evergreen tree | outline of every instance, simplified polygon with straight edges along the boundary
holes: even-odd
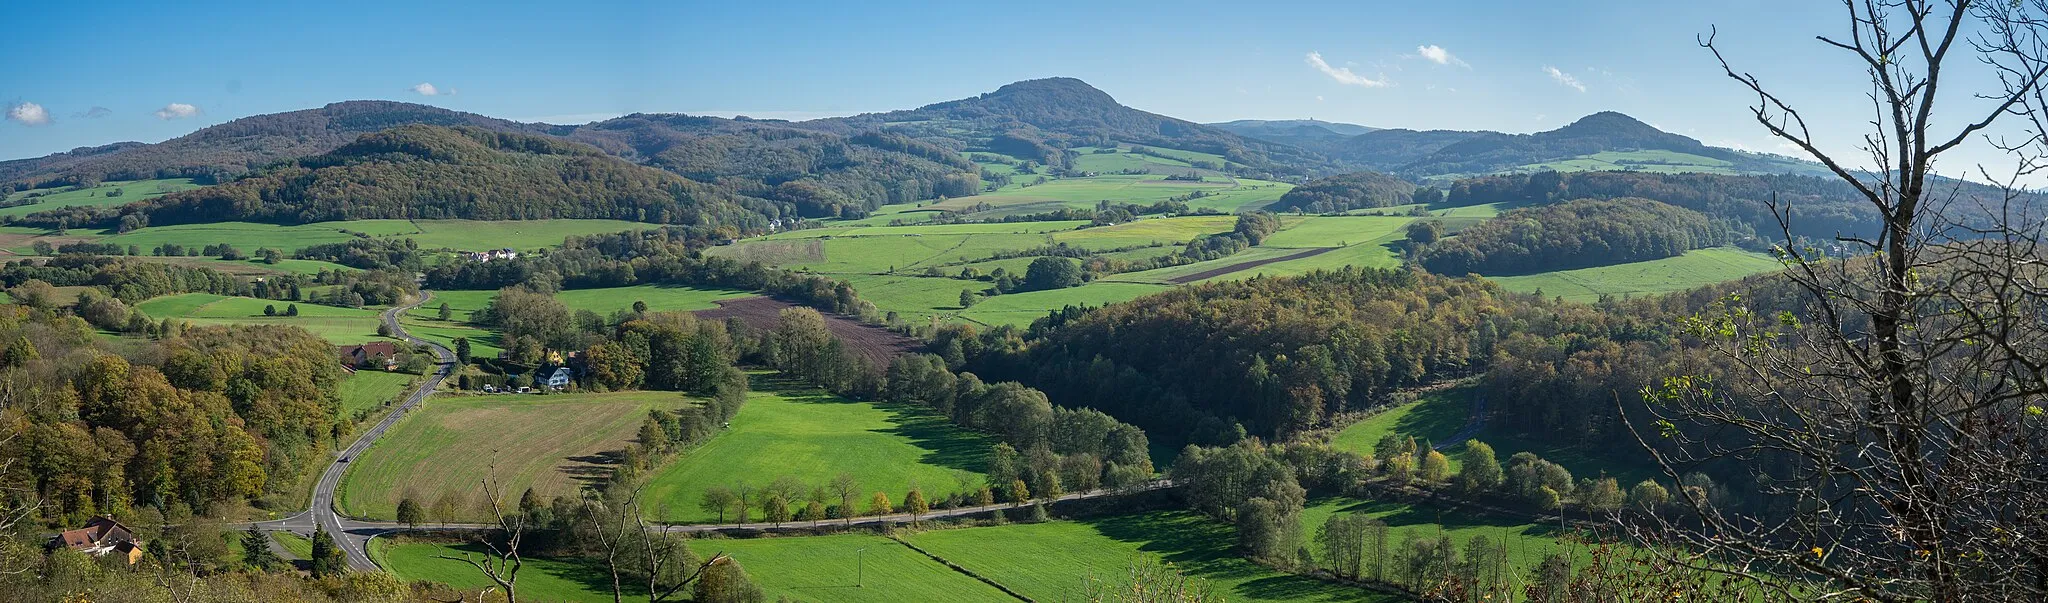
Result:
[[[258,571],[269,571],[285,566],[284,561],[271,549],[269,535],[252,525],[245,532],[241,538],[243,549],[243,562],[245,566]]]
[[[345,553],[327,532],[317,526],[312,539],[311,562],[311,572],[316,577],[338,576],[347,570]]]

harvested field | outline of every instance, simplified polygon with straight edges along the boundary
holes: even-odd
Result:
[[[850,349],[858,353],[877,367],[887,367],[894,358],[918,347],[917,340],[831,313],[821,313],[826,317],[829,330]],[[700,319],[721,320],[737,316],[756,329],[771,330],[775,327],[781,311],[799,305],[768,297],[755,297],[742,299],[716,301],[719,308],[692,312]]]
[[[1333,251],[1336,248],[1314,248],[1282,256],[1251,261],[1212,269],[1169,279],[1170,284],[1185,284],[1236,272],[1257,268],[1264,265],[1310,257]]]

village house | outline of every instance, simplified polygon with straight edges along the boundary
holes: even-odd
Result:
[[[394,342],[373,342],[363,344],[338,346],[339,361],[345,367],[351,369],[382,366],[386,371],[396,369],[398,349]]]
[[[570,384],[574,376],[573,370],[566,366],[559,366],[551,369],[545,369],[537,374],[537,379],[546,385],[557,390],[565,388]]]
[[[517,258],[520,255],[515,251],[508,248],[476,252],[468,252],[464,255],[469,259],[479,262],[488,262],[494,260],[508,260]]]
[[[50,548],[61,546],[96,557],[112,553],[122,555],[131,566],[139,560],[143,552],[143,544],[129,528],[110,517],[97,515],[87,522],[85,527],[62,532],[52,539]]]

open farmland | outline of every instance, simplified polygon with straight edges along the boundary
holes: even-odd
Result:
[[[474,567],[459,559],[465,555],[478,556],[488,554],[488,550],[476,544],[455,544],[404,539],[378,538],[371,543],[370,555],[377,563],[402,581],[430,581],[448,585],[471,595],[470,600],[485,599],[484,591],[502,598],[502,591]],[[609,578],[602,566],[578,560],[534,557],[524,557],[518,580],[519,595],[525,600],[602,603],[614,601]],[[627,595],[644,597],[644,588],[627,590]],[[629,588],[633,581],[625,581]]]
[[[1165,174],[1145,175],[1107,175],[1079,178],[1056,179],[1032,186],[1017,186],[975,196],[955,198],[927,206],[933,209],[949,211],[970,211],[984,203],[989,206],[987,211],[975,213],[976,217],[1040,213],[1065,207],[1093,209],[1099,201],[1107,200],[1118,203],[1150,204],[1200,191],[1204,196],[1186,202],[1193,208],[1209,208],[1225,212],[1253,209],[1273,202],[1293,187],[1289,184],[1256,180],[1213,177],[1203,182],[1168,181]]]
[[[647,507],[663,521],[708,523],[719,519],[698,506],[705,490],[745,482],[758,487],[782,477],[796,478],[808,487],[823,486],[840,473],[852,474],[860,485],[859,505],[864,507],[873,492],[884,492],[898,502],[914,483],[935,499],[959,490],[962,478],[978,487],[986,479],[980,472],[994,440],[954,426],[946,418],[914,405],[857,402],[769,377],[758,377],[745,405],[728,428],[699,447],[685,451],[649,477],[645,490]]]
[[[1079,600],[1089,577],[1113,584],[1123,579],[1131,563],[1144,558],[1164,560],[1189,576],[1206,582],[1212,591],[1230,601],[1318,602],[1399,601],[1373,592],[1283,573],[1247,561],[1233,552],[1234,532],[1231,526],[1182,511],[1133,514],[1082,520],[929,531],[905,537],[912,544],[1038,601]]]
[[[1781,262],[1767,256],[1730,247],[1690,250],[1681,256],[1647,261],[1516,276],[1488,277],[1508,290],[1526,293],[1540,292],[1547,297],[1561,297],[1569,301],[1594,302],[1604,295],[1616,297],[1652,295],[1684,290],[1783,269]]]
[[[851,318],[824,312],[829,330],[845,344],[849,350],[857,353],[879,367],[886,367],[893,358],[920,346],[917,340],[877,327],[863,324]],[[741,319],[754,328],[765,331],[774,329],[781,311],[799,306],[767,296],[718,300],[716,309],[695,311],[697,318],[710,320]]]
[[[394,518],[396,504],[403,498],[414,498],[437,520],[474,521],[489,517],[479,482],[490,476],[512,498],[530,487],[544,499],[571,494],[587,482],[604,478],[613,462],[608,455],[625,449],[651,408],[673,409],[687,403],[682,395],[672,392],[639,391],[597,394],[504,395],[441,395],[428,400],[422,409],[409,413],[372,447],[352,462],[338,493],[339,506],[355,517]]]
[[[413,374],[375,370],[360,370],[351,374],[340,383],[338,390],[342,403],[341,410],[343,418],[353,418],[358,412],[377,408],[398,398],[417,377]]]
[[[968,603],[1017,601],[998,589],[949,568],[901,544],[884,537],[861,534],[827,536],[692,540],[689,545],[697,557],[708,557],[721,551],[734,557],[770,598],[783,597],[798,601],[867,602],[888,603],[918,601],[942,601]]]
[[[91,188],[74,189],[70,187],[55,189],[40,189],[0,194],[0,198],[9,203],[25,203],[0,209],[0,216],[19,216],[67,207],[90,206],[116,206],[157,197],[168,193],[201,188],[188,178],[104,182]]]
[[[975,305],[959,313],[961,318],[986,325],[1006,325],[1027,326],[1034,320],[1046,316],[1048,312],[1070,305],[1099,306],[1126,301],[1165,290],[1164,287],[1140,283],[1097,281],[1075,287],[1051,290],[1014,293],[985,298]]]
[[[371,309],[345,308],[298,302],[299,316],[283,316],[288,306],[295,302],[224,296],[205,293],[187,293],[154,298],[140,303],[135,306],[150,317],[159,320],[170,318],[193,325],[233,324],[299,326],[336,344],[352,344],[377,340],[378,311]],[[277,316],[265,316],[265,306],[276,308]]]

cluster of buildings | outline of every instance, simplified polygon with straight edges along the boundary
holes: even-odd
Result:
[[[488,262],[494,260],[508,260],[517,258],[519,256],[518,252],[508,248],[499,249],[476,252],[465,252],[464,257],[471,260],[479,262]]]

